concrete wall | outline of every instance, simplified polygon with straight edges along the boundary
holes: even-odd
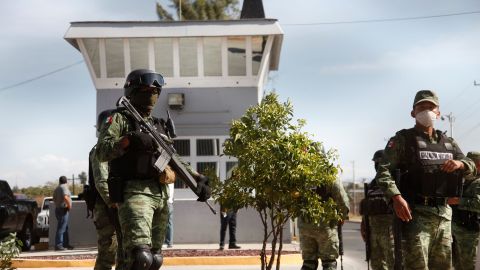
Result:
[[[218,243],[220,231],[220,214],[218,205],[213,205],[217,212],[215,216],[206,205],[191,199],[179,199],[174,202],[174,244],[187,243]],[[93,220],[86,218],[86,206],[84,202],[80,201],[74,201],[70,215],[69,228],[70,244],[77,247],[84,246],[96,246],[96,233]],[[251,209],[241,209],[237,216],[237,243],[261,243],[263,238],[263,228],[260,218],[255,210]],[[54,207],[50,207],[50,214],[49,239],[49,246],[53,248],[57,221],[55,217]],[[284,234],[284,243],[290,243],[292,238],[289,222],[285,227]],[[225,237],[228,244],[228,230]]]
[[[257,88],[240,87],[238,88],[214,88],[210,89],[204,88],[172,89],[168,88],[163,90],[153,113],[154,116],[166,119],[166,111],[168,107],[167,98],[169,93],[185,93],[185,106],[183,110],[170,110],[171,115],[175,123],[177,130],[177,135],[182,136],[198,136],[227,135],[231,121],[237,119],[243,115],[248,107],[257,104]],[[115,108],[115,103],[124,93],[123,89],[103,89],[97,91],[97,115],[103,110]]]

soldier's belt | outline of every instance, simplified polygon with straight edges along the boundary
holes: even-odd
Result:
[[[433,207],[440,206],[446,206],[447,204],[447,199],[449,198],[441,197],[430,197],[420,196],[416,196],[414,201],[415,203],[416,204]]]

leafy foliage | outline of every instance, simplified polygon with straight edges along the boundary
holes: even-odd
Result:
[[[281,253],[283,227],[289,219],[302,216],[316,223],[341,219],[333,200],[323,201],[319,199],[313,188],[318,186],[332,184],[336,179],[339,168],[334,163],[337,153],[333,150],[324,153],[322,144],[311,139],[307,133],[300,131],[306,121],[298,120],[296,124],[292,124],[293,108],[291,102],[279,103],[277,94],[269,93],[259,105],[249,108],[244,115],[238,120],[233,121],[230,131],[230,139],[225,142],[225,154],[238,158],[239,164],[233,171],[232,176],[223,183],[214,183],[213,194],[221,204],[229,208],[253,207],[259,212],[264,228],[264,244],[261,256],[262,260],[262,269],[272,269],[277,240],[279,244],[278,257]],[[272,239],[271,260],[267,262],[265,247],[269,238]],[[278,258],[277,270],[281,264]]]
[[[239,11],[238,4],[238,0],[170,0],[171,2],[170,7],[175,9],[178,15],[181,7],[181,20],[225,20],[237,18]],[[157,2],[156,6],[157,14],[160,20],[170,21],[174,20],[174,16],[168,12],[166,8]]]
[[[15,233],[11,233],[11,234],[4,238],[0,243],[0,270],[7,270],[14,269],[16,268],[12,268],[12,264],[11,260],[14,258],[18,257],[20,253],[20,249],[22,244],[21,241],[16,238],[16,234]]]

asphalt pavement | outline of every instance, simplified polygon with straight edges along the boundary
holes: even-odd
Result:
[[[359,232],[360,227],[358,222],[346,222],[343,229],[344,250],[343,263],[344,269],[353,270],[367,270],[367,265],[365,261],[365,248]],[[232,264],[225,265],[225,258],[213,257],[203,258],[201,265],[183,265],[181,261],[177,261],[169,265],[165,265],[160,269],[171,270],[182,270],[186,269],[201,270],[210,270],[222,269],[229,270],[260,269],[260,264],[259,258],[257,264],[255,258],[253,265],[251,259],[248,265],[239,263],[235,260],[231,260]],[[64,255],[73,254],[87,254],[96,253],[96,249],[92,247],[88,248],[81,248],[68,251],[57,252],[52,250],[46,251],[34,251],[22,253],[20,259],[23,257]],[[282,264],[281,269],[286,270],[297,270],[301,268],[301,259],[300,255],[294,255],[288,261],[285,257]],[[36,269],[40,270],[57,269],[92,269],[92,266],[84,267],[55,267],[53,264],[51,268],[48,264],[43,264],[40,269],[40,266],[33,265],[28,268],[17,268],[21,269],[31,270]],[[197,244],[193,245],[175,245],[174,249],[215,249],[219,246],[215,244]],[[299,244],[295,242],[283,245],[285,250],[299,250]],[[261,243],[256,244],[243,244],[241,248],[250,249],[261,249]],[[338,269],[340,269],[340,258],[338,261]],[[219,259],[224,261],[219,263]],[[37,268],[29,268],[31,267],[39,267]]]

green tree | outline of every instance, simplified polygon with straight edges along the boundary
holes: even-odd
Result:
[[[11,233],[3,239],[1,239],[0,244],[0,270],[8,270],[17,269],[12,267],[12,259],[18,257],[20,253],[20,249],[22,245],[22,242],[16,238],[16,234],[15,233]]]
[[[176,11],[176,15],[180,14],[181,20],[226,20],[238,18],[239,10],[238,6],[239,2],[238,0],[170,0],[171,4],[168,6]],[[157,2],[156,7],[157,14],[160,20],[173,21],[175,16],[168,12],[166,8]]]
[[[212,184],[214,198],[223,205],[231,209],[239,209],[245,207],[252,207],[259,213],[263,227],[263,243],[260,255],[261,261],[261,269],[271,269],[276,263],[276,270],[280,269],[280,263],[282,247],[283,227],[290,219],[302,216],[311,220],[315,223],[330,220],[339,220],[340,216],[335,209],[335,204],[332,199],[325,201],[319,200],[318,196],[312,188],[318,186],[333,183],[336,179],[339,167],[333,164],[336,158],[336,151],[332,150],[324,153],[322,143],[312,141],[307,133],[300,131],[306,121],[298,120],[296,124],[292,124],[293,108],[290,102],[280,103],[276,94],[270,92],[259,105],[249,108],[244,115],[238,120],[233,121],[230,131],[230,137],[224,144],[226,154],[237,158],[239,162],[237,167],[233,171],[231,177],[222,183],[218,181]],[[267,255],[266,247],[269,240],[271,241],[271,249]]]

